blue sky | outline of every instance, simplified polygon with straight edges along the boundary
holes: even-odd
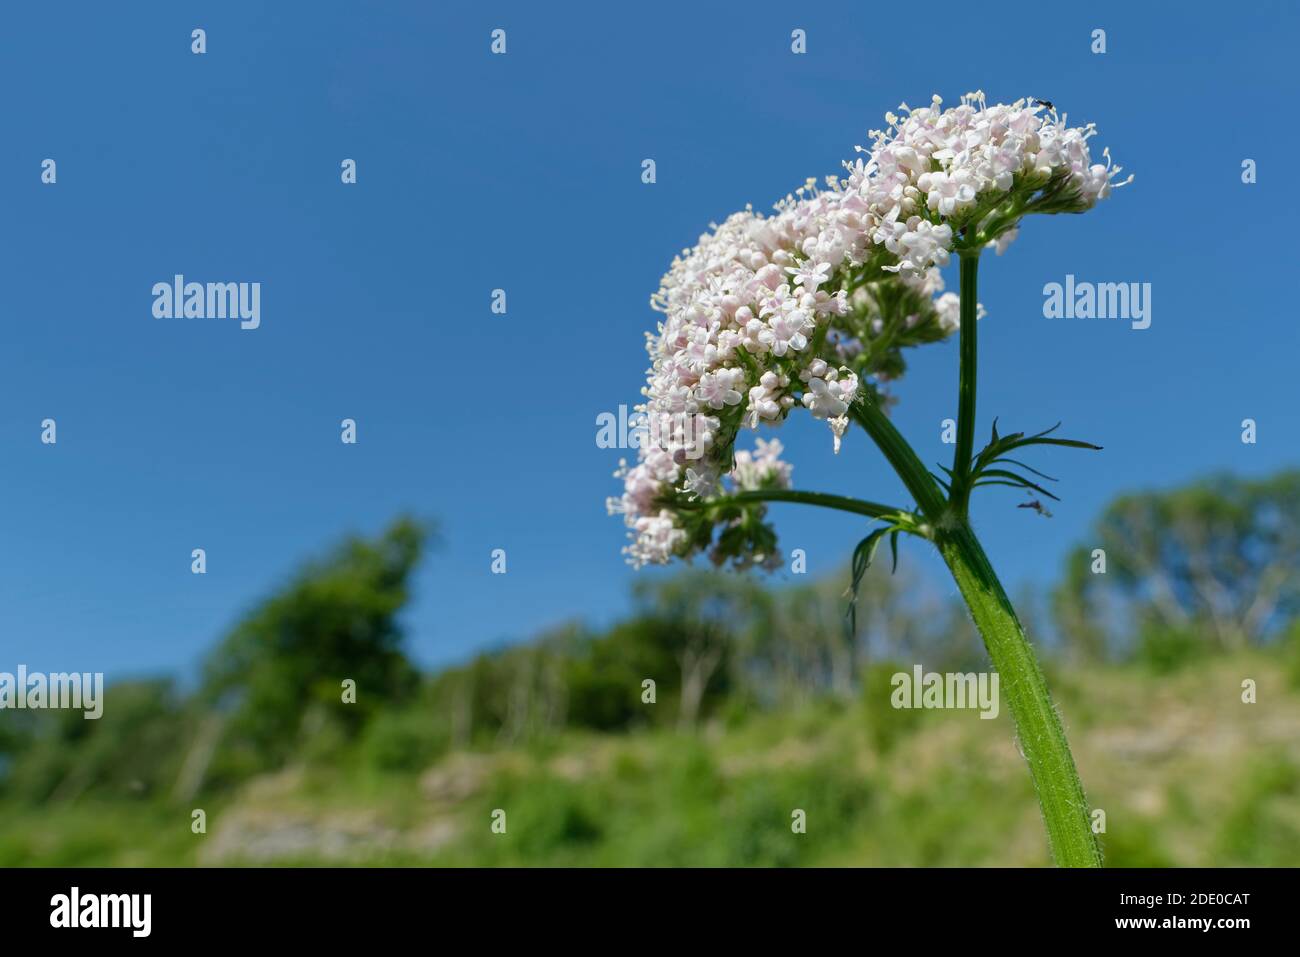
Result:
[[[1086,216],[1033,219],[1006,256],[981,264],[981,439],[995,413],[1006,429],[1050,426],[1106,446],[1104,453],[1046,451],[1036,463],[1064,479],[1051,521],[1020,509],[1011,490],[992,490],[975,504],[976,523],[1007,583],[1050,582],[1103,503],[1123,489],[1174,484],[1221,468],[1253,476],[1300,463],[1291,271],[1298,255],[1289,167],[1296,152],[1295,7],[1109,4],[973,15],[974,5],[734,4],[589,5],[381,3],[50,3],[7,6],[0,31],[4,317],[0,327],[0,667],[187,673],[228,626],[309,557],[350,531],[375,532],[402,509],[440,520],[443,544],[422,568],[407,619],[415,656],[433,665],[576,616],[603,623],[628,607],[622,524],[603,512],[620,452],[596,448],[596,415],[638,398],[651,293],[673,253],[747,201],[762,209],[807,176],[833,173],[889,108],[980,88],[994,101],[1034,95],[1087,122],[1137,180]],[[799,486],[905,503],[897,480],[859,434],[833,459],[825,427],[800,417],[783,430]],[[895,418],[927,459],[949,459],[939,426],[955,405],[955,341],[914,353]],[[150,287],[178,273],[199,281],[261,281],[262,326],[152,318]],[[1042,287],[1070,273],[1082,280],[1152,283],[1153,325],[1042,318]],[[814,574],[842,564],[863,530],[840,516],[781,506],[777,521],[786,548],[804,547]],[[58,420],[58,446],[39,443],[43,418]],[[339,421],[357,419],[359,443],[340,444]],[[489,554],[506,548],[510,573],[490,575]],[[489,32],[507,29],[508,54],[490,55]],[[1242,418],[1259,421],[1258,445],[1240,443]],[[208,574],[189,573],[193,547],[207,549]],[[507,290],[508,315],[490,313],[491,289]],[[40,162],[57,159],[58,184],[40,184]],[[358,184],[340,184],[342,159],[358,161]],[[790,53],[791,29],[807,30],[808,53]],[[1257,160],[1259,183],[1241,184],[1242,159]],[[207,30],[208,53],[189,52],[193,28]],[[1107,30],[1107,53],[1089,52],[1092,29]],[[937,572],[936,564],[913,545],[904,559]],[[657,161],[657,184],[639,181],[645,157]]]

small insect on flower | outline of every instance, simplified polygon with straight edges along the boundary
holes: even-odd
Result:
[[[1037,103],[1050,111],[1056,110],[1054,104],[1049,100],[1038,98],[1034,98],[1036,103]]]

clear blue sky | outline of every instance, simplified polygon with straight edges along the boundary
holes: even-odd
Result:
[[[301,562],[349,531],[375,532],[402,509],[441,520],[444,543],[421,570],[408,620],[414,654],[433,665],[576,616],[606,622],[628,607],[622,524],[603,513],[620,453],[595,447],[596,414],[638,399],[651,294],[672,253],[746,201],[762,209],[807,176],[833,173],[889,108],[982,87],[993,101],[1038,96],[1101,128],[1099,139],[1138,180],[1087,216],[1034,219],[1006,256],[982,264],[981,438],[995,412],[1007,429],[1065,423],[1064,432],[1104,444],[1103,454],[1048,451],[1036,463],[1065,479],[1052,521],[1015,508],[1017,494],[993,489],[975,507],[988,549],[1009,583],[1048,582],[1105,501],[1124,488],[1171,485],[1222,468],[1257,475],[1300,462],[1294,297],[1297,13],[1291,4],[1038,4],[1023,12],[941,4],[786,3],[609,5],[392,3],[10,3],[0,16],[3,315],[0,336],[0,667],[187,673],[223,631]],[[824,426],[800,418],[784,431],[798,486],[904,502],[896,479],[858,433],[834,460]],[[234,323],[153,319],[150,286],[178,272],[196,280],[262,282],[262,328],[243,332]],[[1042,318],[1042,285],[1065,277],[1153,283],[1153,326]],[[938,427],[955,403],[955,342],[916,352],[896,420],[929,459],[948,458]],[[838,567],[862,532],[839,517],[783,506],[778,521],[785,546],[806,548],[813,573]],[[359,421],[358,445],[339,443],[341,418]],[[489,553],[506,547],[510,573],[490,575]],[[39,443],[43,418],[58,419],[58,446]],[[1240,443],[1240,420],[1259,420],[1258,445]],[[489,32],[507,29],[508,54],[489,54]],[[359,184],[340,184],[342,159],[358,160]],[[58,185],[38,182],[44,158],[58,160]],[[207,549],[208,574],[189,573],[193,547]],[[494,287],[508,290],[508,315],[489,312]],[[1240,183],[1242,159],[1258,161],[1258,185]],[[207,29],[208,53],[190,53],[192,28]],[[807,55],[789,52],[793,28],[807,30]],[[1108,53],[1090,53],[1090,31],[1106,29]],[[658,183],[639,182],[644,157],[657,160]]]

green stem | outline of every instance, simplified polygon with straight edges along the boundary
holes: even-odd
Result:
[[[1017,727],[1017,734],[1037,792],[1054,861],[1063,866],[1101,866],[1101,854],[1090,825],[1089,811],[1075,764],[1037,659],[1002,585],[968,521],[976,403],[977,363],[977,282],[979,247],[960,252],[960,324],[958,420],[950,509],[939,526],[936,542],[965,600],[999,677]]]
[[[1037,660],[1013,608],[975,534],[964,521],[957,527],[941,531],[937,544],[967,604],[1000,678],[1000,689],[1007,699],[1016,725],[1019,742],[1037,792],[1053,859],[1062,867],[1100,867],[1103,859],[1090,825],[1089,810],[1067,740]]]
[[[974,429],[977,351],[976,329],[978,249],[961,249],[961,267],[959,417],[951,496],[946,500],[939,485],[871,395],[863,395],[850,406],[849,415],[870,435],[902,480],[929,525],[917,531],[935,541],[967,605],[1000,678],[1000,690],[1005,693],[1040,804],[1052,857],[1059,866],[1101,867],[1102,856],[1090,824],[1089,810],[1069,746],[1036,657],[1012,606],[967,518]],[[821,493],[776,489],[737,493],[722,501],[788,501],[819,505],[876,518],[917,517],[877,503]],[[696,507],[717,504],[716,499]]]
[[[934,527],[927,532],[933,537],[960,590],[986,646],[1015,721],[1020,742],[1039,800],[1053,858],[1060,866],[1101,866],[1101,854],[1090,824],[1088,807],[1066,738],[1032,648],[1010,602],[967,519],[970,465],[973,447],[977,353],[976,325],[978,249],[961,252],[960,368],[958,436],[951,500],[945,501],[936,482],[911,447],[871,398],[865,397],[854,403],[849,414],[869,433]]]
[[[960,361],[957,430],[957,438],[953,464],[952,502],[955,513],[963,517],[967,514],[971,489],[969,479],[973,448],[976,405],[977,363],[977,277],[979,254],[979,249],[960,253],[960,316],[959,349]]]
[[[834,494],[786,489],[766,489],[739,492],[699,502],[700,507],[713,507],[729,503],[762,502],[793,502],[814,505],[857,514],[873,518],[893,517],[902,514],[902,510],[881,504]],[[690,502],[678,507],[693,508]]]
[[[849,414],[868,434],[884,454],[925,516],[932,522],[938,521],[947,508],[940,488],[909,444],[872,398],[868,396],[861,396],[850,406]]]

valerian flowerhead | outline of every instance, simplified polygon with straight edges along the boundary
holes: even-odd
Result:
[[[937,95],[929,107],[914,109],[901,105],[905,118],[887,113],[888,129],[870,132],[874,144],[851,170],[847,186],[858,191],[877,225],[871,239],[895,255],[896,261],[883,267],[893,271],[916,271],[946,263],[955,240],[965,249],[992,244],[1000,255],[1014,237],[1022,217],[1034,213],[1076,213],[1085,211],[1110,194],[1115,182],[1121,168],[1113,165],[1107,149],[1102,152],[1104,163],[1093,163],[1087,142],[1095,133],[1094,124],[1069,128],[1066,116],[1033,100],[987,106],[982,91],[965,95],[958,106],[945,110]]]
[[[1119,167],[1093,163],[1087,145],[1095,129],[1067,127],[1065,117],[1031,100],[987,107],[983,94],[974,92],[946,111],[936,95],[930,106],[887,116],[888,129],[870,133],[874,144],[839,177],[808,181],[765,216],[748,208],[729,217],[676,257],[650,304],[664,317],[646,343],[652,362],[638,410],[644,425],[637,464],[619,468],[625,493],[609,500],[610,512],[624,514],[632,542],[624,549],[632,564],[660,563],[704,551],[716,562],[774,567],[781,561],[762,503],[735,501],[730,493],[789,487],[790,467],[779,460],[780,442],[761,444],[755,454],[734,449],[740,431],[780,426],[792,410],[802,408],[829,425],[837,452],[850,423],[850,405],[863,395],[887,405],[884,387],[905,372],[903,349],[944,339],[958,328],[959,297],[945,290],[941,273],[953,250],[1006,249],[1026,214],[1084,211],[1109,194]]]

